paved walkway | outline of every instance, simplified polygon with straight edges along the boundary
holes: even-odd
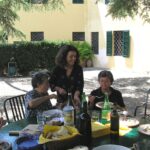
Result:
[[[114,76],[115,81],[114,82],[113,87],[120,90],[122,92],[125,103],[131,115],[132,114],[133,114],[135,107],[140,104],[144,102],[146,94],[145,93],[150,87],[150,72],[139,72],[123,71],[111,70]],[[31,79],[30,77],[10,78],[1,78],[0,76],[0,108],[2,108],[2,104],[5,98],[21,94],[26,93],[26,91],[28,91],[32,89],[31,84]],[[84,69],[84,76],[85,82],[84,91],[88,94],[94,89],[98,87],[97,76],[101,69],[92,68],[90,69]]]

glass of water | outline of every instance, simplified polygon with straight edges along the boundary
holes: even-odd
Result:
[[[95,121],[99,122],[100,120],[100,111],[96,110],[93,110],[91,113],[91,119],[93,122],[97,122]]]
[[[45,119],[42,112],[38,112],[37,115],[37,122],[39,130],[42,131],[43,129],[43,127],[45,123]]]

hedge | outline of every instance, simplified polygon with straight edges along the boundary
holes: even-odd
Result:
[[[28,75],[29,72],[38,69],[45,69],[52,70],[55,65],[55,57],[61,45],[68,44],[68,43],[74,45],[78,45],[76,46],[79,50],[80,55],[81,54],[80,50],[83,44],[84,46],[87,45],[87,46],[86,50],[91,52],[89,53],[93,55],[92,52],[90,45],[86,42],[81,42],[80,44],[76,44],[73,42],[66,41],[60,42],[51,42],[43,41],[41,42],[23,42],[12,44],[0,44],[0,74],[2,75],[4,71],[4,68],[7,68],[8,63],[12,57],[14,57],[17,64],[18,73],[22,74],[23,75]]]

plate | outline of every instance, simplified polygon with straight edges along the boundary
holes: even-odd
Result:
[[[150,135],[150,124],[142,124],[144,125],[140,125],[138,128],[138,131],[141,133],[148,135]]]
[[[120,123],[122,126],[135,127],[139,125],[139,120],[135,119],[137,118],[127,117],[121,117],[120,119]]]
[[[117,145],[107,144],[109,145],[105,145],[99,146],[93,149],[94,150],[131,150],[128,148],[123,146]]]
[[[0,140],[0,150],[9,150],[11,148],[11,144],[10,144],[7,142],[3,140]]]
[[[96,105],[98,108],[102,108],[104,104],[104,102],[97,102]],[[110,102],[109,101],[111,108],[113,108],[113,104],[114,103]]]
[[[42,145],[38,144],[38,137],[36,136],[22,136],[18,138],[17,138],[15,142],[15,149],[18,150],[32,150],[41,149],[42,147]]]

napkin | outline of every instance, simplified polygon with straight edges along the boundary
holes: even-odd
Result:
[[[37,124],[30,124],[28,125],[23,129],[20,131],[19,135],[23,135],[27,134],[34,135],[40,133],[40,129],[39,131],[38,126]]]

